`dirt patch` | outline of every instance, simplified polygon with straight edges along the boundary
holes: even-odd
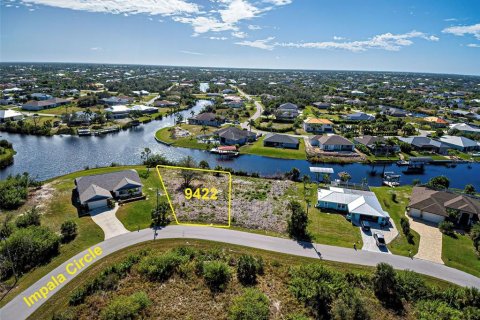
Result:
[[[231,213],[231,224],[240,227],[273,231],[282,233],[286,231],[289,212],[287,205],[291,197],[287,196],[288,190],[295,186],[292,181],[270,180],[265,180],[232,176]],[[170,198],[173,204],[176,216],[180,222],[193,222],[211,224],[220,224],[224,225],[228,223],[228,197],[229,177],[225,174],[215,175],[211,173],[201,174],[191,183],[190,189],[194,191],[205,188],[210,189],[215,188],[218,192],[215,200],[191,199],[187,199],[180,170],[164,169],[161,173]]]
[[[346,162],[344,163],[353,162],[361,162],[366,160],[366,156],[356,150],[356,148],[354,152],[340,151],[342,152],[330,152],[324,151],[317,147],[311,146],[309,139],[304,139],[305,143],[306,153],[309,161],[314,162]]]
[[[56,182],[51,182],[41,186],[41,187],[30,192],[27,203],[25,204],[27,207],[31,207],[36,206],[40,209],[44,209],[53,197],[54,194],[56,190],[54,186],[55,186]]]

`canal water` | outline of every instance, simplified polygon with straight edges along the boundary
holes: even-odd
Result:
[[[155,132],[163,127],[172,126],[174,122],[174,117],[170,116],[160,121],[154,121],[128,130],[102,136],[91,136],[87,137],[67,136],[41,137],[0,132],[0,139],[5,139],[12,142],[17,153],[14,159],[14,164],[0,171],[0,179],[5,179],[8,175],[26,172],[42,180],[84,169],[85,167],[108,166],[114,162],[120,164],[141,164],[141,152],[146,147],[150,148],[153,153],[158,153],[173,161],[179,160],[186,156],[191,156],[197,161],[206,160],[211,167],[220,166],[267,176],[282,174],[294,168],[298,168],[302,174],[309,174],[310,163],[303,160],[289,160],[277,159],[253,155],[243,155],[230,160],[223,160],[217,156],[204,151],[165,146],[154,139]],[[401,184],[410,184],[414,179],[418,179],[422,182],[427,182],[431,177],[445,175],[450,179],[452,187],[462,188],[467,184],[473,184],[478,191],[480,188],[480,162],[470,166],[466,164],[459,164],[452,169],[442,165],[431,165],[427,166],[424,174],[406,175],[401,173],[406,167],[399,167],[395,164],[388,164],[384,170],[402,174],[401,180]],[[381,185],[382,181],[381,176],[383,165],[375,165],[376,175],[371,175],[372,165],[357,164],[337,164],[315,165],[334,168],[335,173],[333,178],[337,178],[338,172],[347,171],[352,177],[352,182],[361,182],[365,177],[371,186]],[[189,117],[192,110],[196,113],[212,102],[200,99],[192,109],[182,112],[185,117]]]

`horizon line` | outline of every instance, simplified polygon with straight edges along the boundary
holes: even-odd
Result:
[[[97,62],[76,62],[72,61],[68,62],[56,61],[0,61],[0,64],[76,64],[95,65],[140,66],[167,67],[193,68],[203,69],[201,68],[215,69],[259,70],[274,71],[276,70],[281,71],[298,71],[321,72],[364,72],[387,73],[398,73],[421,74],[446,75],[476,77],[480,77],[480,74],[472,74],[450,73],[441,72],[421,71],[405,71],[383,70],[364,70],[356,69],[358,70],[346,69],[313,69],[308,68],[304,69],[298,68],[269,68],[247,67],[236,67],[216,66],[182,65],[156,64],[125,63]]]

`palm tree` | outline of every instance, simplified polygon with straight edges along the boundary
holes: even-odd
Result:
[[[205,125],[203,125],[201,129],[201,133],[202,131],[205,136],[206,131],[208,131],[208,127]]]
[[[255,121],[253,119],[249,119],[248,121],[249,131],[251,131],[253,125],[254,127],[255,125]]]

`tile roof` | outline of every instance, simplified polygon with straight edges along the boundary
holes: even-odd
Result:
[[[409,207],[423,211],[446,217],[448,216],[447,208],[456,209],[465,212],[478,215],[480,218],[480,201],[470,197],[449,192],[442,191],[438,191],[424,187],[414,187],[410,199]]]
[[[326,119],[312,118],[308,118],[303,122],[310,124],[318,124],[333,125],[333,124],[330,120]]]
[[[264,140],[264,142],[284,143],[294,144],[298,144],[299,142],[298,138],[293,137],[288,135],[276,134],[268,134]]]

